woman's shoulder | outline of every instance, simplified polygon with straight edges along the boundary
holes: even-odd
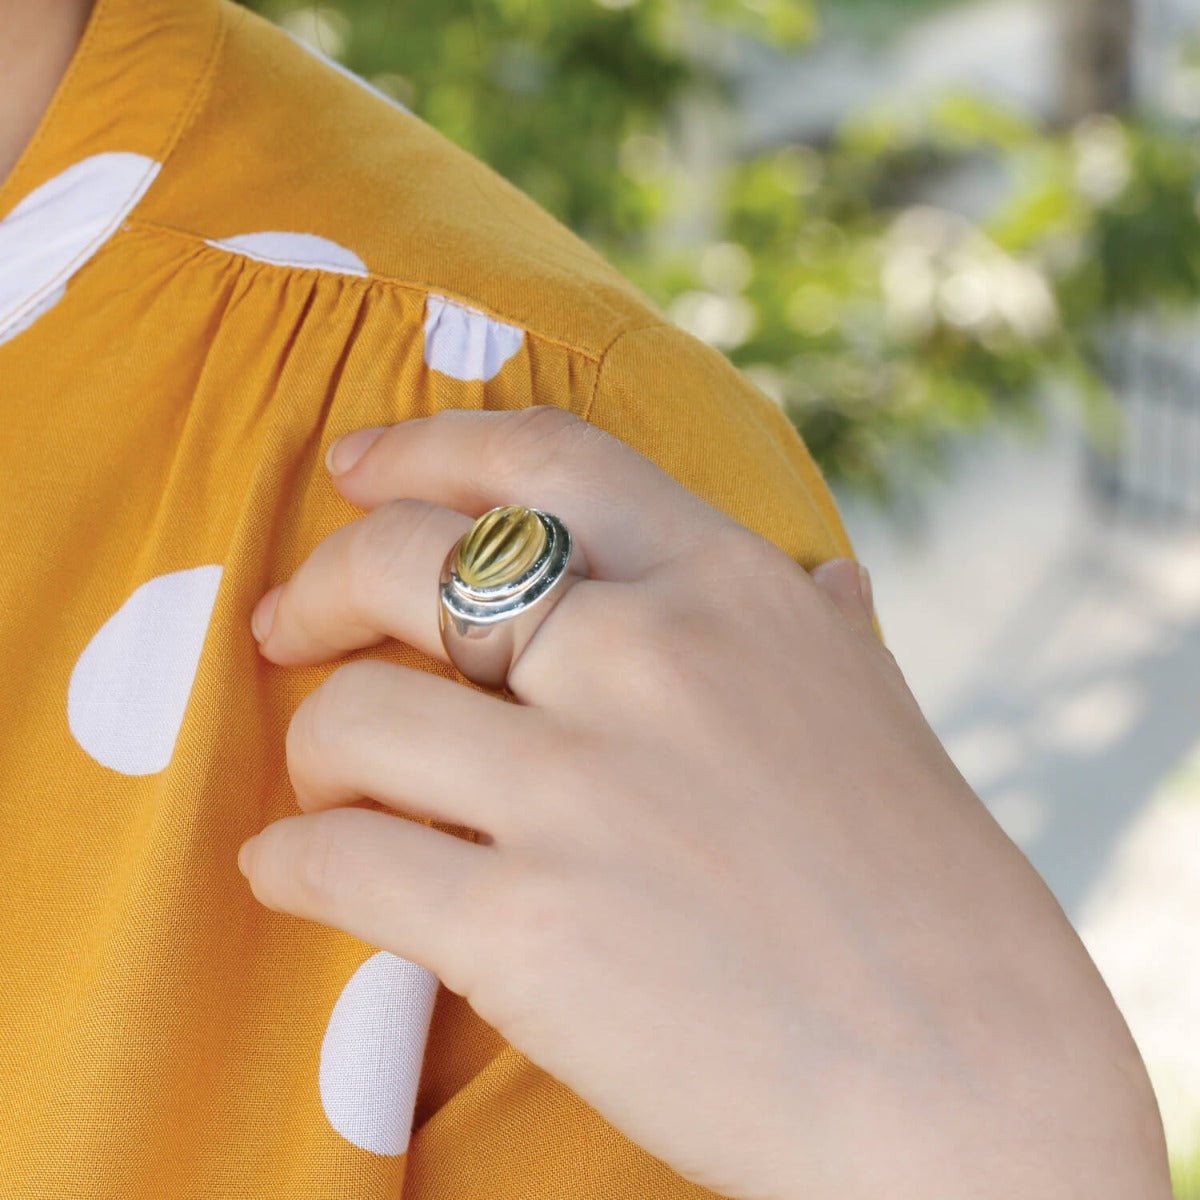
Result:
[[[599,356],[623,330],[662,318],[651,302],[587,244],[492,169],[385,94],[251,11],[221,0],[226,29],[207,93],[173,150],[156,185],[138,207],[137,220],[200,238],[215,246],[286,266],[310,266],[412,287],[477,309],[593,358]]]

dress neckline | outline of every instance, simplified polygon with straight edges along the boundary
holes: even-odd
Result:
[[[111,236],[154,181],[203,100],[226,29],[228,0],[96,0],[74,53],[35,132],[0,187],[0,342],[57,300],[71,275]]]

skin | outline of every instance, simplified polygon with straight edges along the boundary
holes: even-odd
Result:
[[[0,128],[0,184],[8,176],[24,149],[35,133],[78,44],[92,7],[92,0],[0,0]]]
[[[535,1063],[564,1082],[616,1127],[689,1180],[736,1200],[1062,1198],[1168,1200],[1171,1192],[1162,1122],[1144,1065],[1110,993],[1049,889],[953,767],[873,628],[855,565],[842,559],[808,575],[782,551],[694,497],[633,449],[556,408],[511,413],[450,411],[343,439],[377,436],[356,465],[331,484],[366,514],[333,532],[255,608],[263,656],[282,667],[310,666],[395,637],[443,660],[434,595],[442,557],[478,514],[504,502],[535,505],[560,515],[584,549],[593,576],[568,592],[515,663],[508,697],[366,656],[341,665],[297,707],[286,736],[287,764],[301,813],[269,824],[239,856],[254,896],[269,908],[333,926],[427,967]],[[475,844],[396,815],[445,820],[483,834]]]

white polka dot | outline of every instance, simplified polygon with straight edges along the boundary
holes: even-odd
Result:
[[[438,986],[438,977],[421,966],[387,952],[379,952],[364,962],[345,985],[331,1013],[320,1054],[319,1087],[323,1108],[333,1128],[354,1146],[382,1155],[403,1155],[409,1143],[424,1053]]]
[[[314,234],[282,231],[264,231],[238,235],[223,240],[206,239],[208,245],[260,261],[284,266],[316,269],[364,277],[369,274],[366,265],[354,252],[331,240]]]
[[[163,770],[170,762],[194,681],[222,573],[220,565],[207,565],[158,576],[140,585],[93,636],[77,660],[69,681],[67,708],[69,728],[81,747],[101,764],[127,775],[147,775]]]
[[[521,328],[495,320],[479,310],[431,293],[427,298],[427,314],[425,324],[425,362],[432,369],[464,381],[479,380],[488,381],[495,377],[503,367],[521,348],[525,334]]]
[[[317,48],[290,30],[283,30],[298,45],[327,66],[356,84],[366,91],[409,115],[413,115],[411,110],[395,98],[377,88],[335,60],[326,55]]]
[[[27,328],[60,297],[68,280],[98,251],[144,194],[160,170],[160,163],[136,153],[109,152],[92,155],[69,167],[26,195],[0,222],[0,341],[15,335],[16,327]]]

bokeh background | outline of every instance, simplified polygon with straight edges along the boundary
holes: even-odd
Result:
[[[1048,882],[1106,978],[1148,1065],[1163,1113],[1180,1197],[1200,1197],[1200,197],[1200,0],[520,0],[446,0],[418,7],[400,0],[253,0],[257,9],[483,159],[593,244],[678,324],[728,355],[795,423],[833,486],[860,557],[872,570],[885,635],[933,725],[992,813]]]

